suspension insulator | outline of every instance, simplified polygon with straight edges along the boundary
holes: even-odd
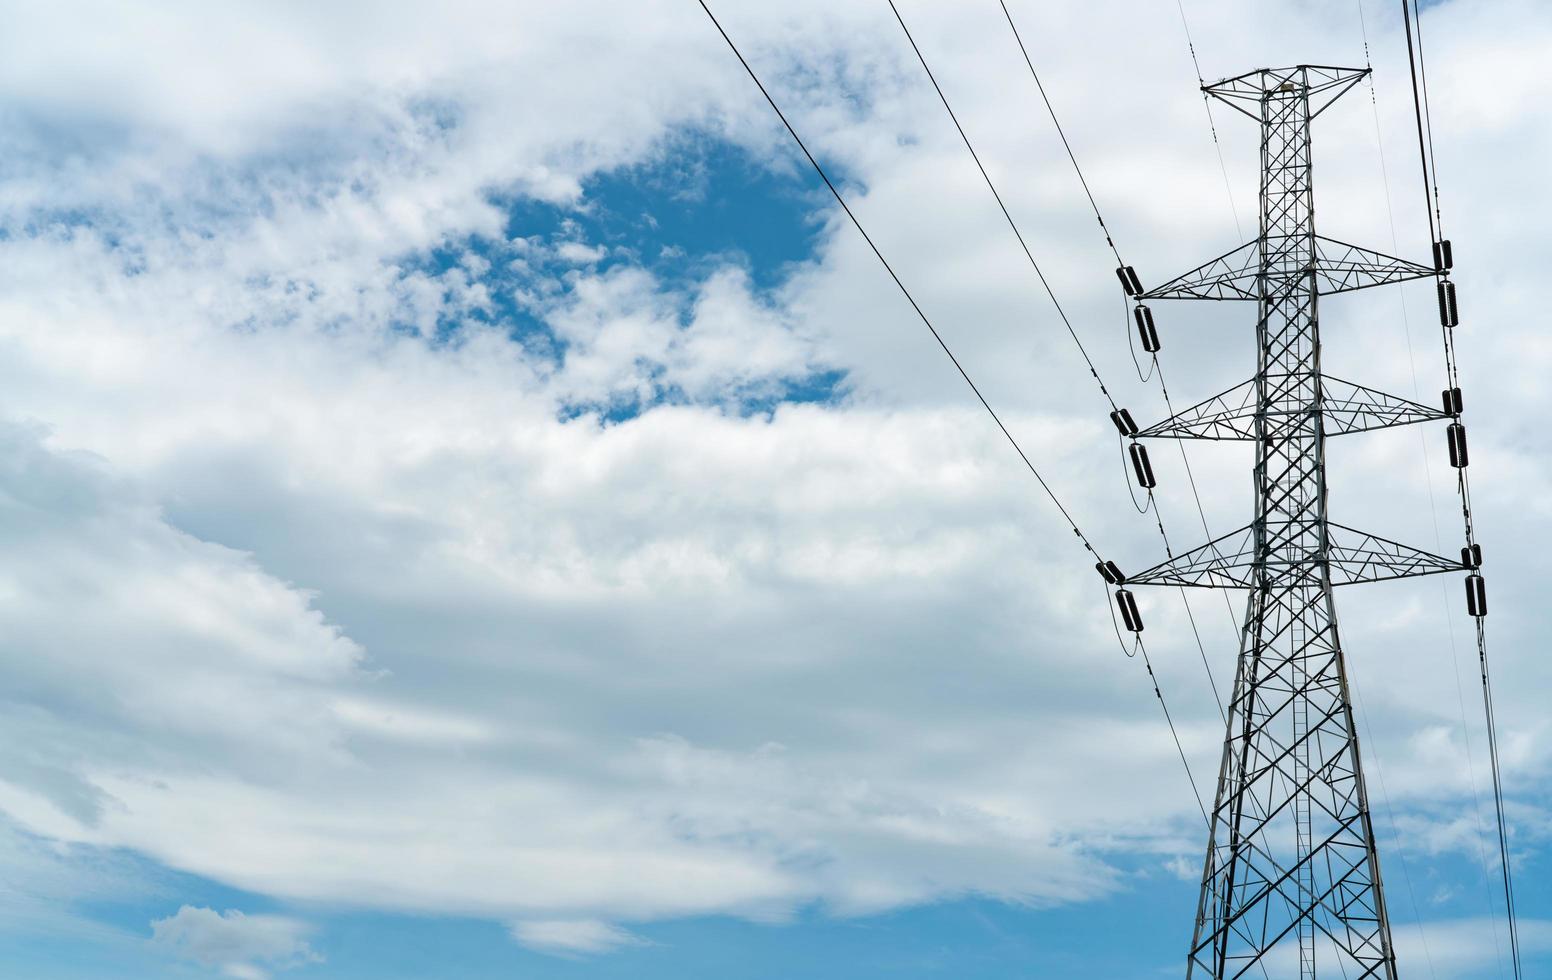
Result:
[[[1108,584],[1115,585],[1120,585],[1124,583],[1125,577],[1113,561],[1101,561],[1096,563],[1095,568]]]
[[[1443,390],[1442,395],[1443,410],[1447,414],[1453,416],[1459,416],[1463,410],[1462,388],[1457,387]]]
[[[1447,428],[1448,449],[1451,464],[1454,468],[1461,469],[1465,468],[1469,462],[1465,430],[1464,426],[1460,422],[1450,424]]]
[[[1141,633],[1143,629],[1143,623],[1132,593],[1125,589],[1118,589],[1114,595],[1126,629],[1134,633]]]
[[[1134,309],[1134,317],[1144,349],[1149,353],[1157,353],[1160,349],[1160,344],[1156,330],[1153,316],[1150,309],[1145,305],[1139,304]]]
[[[1138,428],[1130,415],[1128,410],[1123,407],[1110,413],[1110,417],[1120,433],[1124,437],[1130,437],[1137,434]]]
[[[1487,615],[1487,604],[1485,592],[1485,581],[1482,575],[1476,573],[1467,576],[1465,582],[1468,612],[1473,617],[1481,617]]]
[[[1459,320],[1455,286],[1453,282],[1444,279],[1437,285],[1437,293],[1442,326],[1453,328],[1458,324]]]
[[[1476,569],[1481,567],[1482,561],[1482,552],[1479,544],[1473,544],[1462,548],[1461,553],[1462,566],[1467,569]]]
[[[1128,265],[1117,268],[1116,273],[1127,296],[1132,297],[1141,295],[1144,291],[1139,279],[1133,267]]]
[[[1450,270],[1453,265],[1452,249],[1450,240],[1445,239],[1434,242],[1433,247],[1435,265],[1436,271],[1443,272]]]
[[[1151,489],[1157,486],[1156,481],[1147,452],[1146,447],[1134,441],[1129,448],[1130,456],[1139,485],[1145,489]]]

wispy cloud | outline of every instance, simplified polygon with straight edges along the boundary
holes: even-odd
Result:
[[[539,920],[516,922],[511,927],[512,935],[521,944],[537,951],[562,956],[575,956],[608,952],[626,946],[641,945],[646,942],[640,937],[616,926],[593,919],[574,920]]]

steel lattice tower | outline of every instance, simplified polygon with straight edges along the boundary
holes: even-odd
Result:
[[[1462,569],[1459,563],[1329,521],[1324,453],[1328,436],[1451,417],[1443,411],[1327,376],[1322,371],[1318,306],[1319,296],[1435,275],[1436,269],[1316,235],[1311,157],[1311,121],[1365,76],[1367,70],[1302,65],[1285,69],[1262,69],[1203,87],[1205,92],[1258,121],[1261,135],[1260,225],[1257,239],[1143,295],[1142,299],[1244,300],[1257,302],[1258,366],[1253,379],[1136,434],[1140,437],[1247,440],[1255,444],[1253,524],[1132,577],[1126,583],[1245,589],[1249,592],[1188,969],[1190,977],[1315,977],[1317,964],[1325,977],[1395,979],[1396,968],[1333,597],[1333,586]]]

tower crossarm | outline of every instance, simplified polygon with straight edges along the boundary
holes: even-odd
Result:
[[[1316,234],[1312,272],[1320,294],[1334,294],[1432,276],[1436,273],[1433,267]],[[1263,268],[1262,241],[1258,239],[1238,247],[1142,295],[1142,299],[1177,299],[1257,301],[1260,297],[1258,277]]]
[[[1306,120],[1312,120],[1366,76],[1370,70],[1329,66],[1299,65],[1289,68],[1272,69],[1262,68],[1202,86],[1202,91],[1226,104],[1259,123],[1264,121],[1262,115],[1249,107],[1259,108],[1269,93],[1286,91],[1296,87],[1305,98],[1308,105]]]
[[[1169,585],[1214,588],[1250,588],[1255,580],[1256,537],[1254,525],[1250,525],[1215,539],[1193,550],[1179,554],[1139,574],[1125,577],[1127,585]]]
[[[1444,411],[1377,390],[1325,375],[1320,380],[1321,401],[1319,406],[1311,404],[1270,410],[1266,413],[1269,419],[1319,411],[1323,412],[1327,437],[1449,418]],[[1138,432],[1138,438],[1162,438],[1247,441],[1255,439],[1258,392],[1256,379],[1251,379]]]
[[[1328,552],[1332,585],[1342,585],[1381,581],[1464,570],[1461,562],[1418,549],[1395,541],[1332,522],[1328,524]]]
[[[1438,420],[1448,420],[1451,416],[1442,410],[1384,392],[1323,374],[1322,383],[1323,412],[1327,437],[1331,436]]]
[[[1316,275],[1320,293],[1327,295],[1433,276],[1435,268],[1341,241],[1317,235],[1315,239],[1316,247]]]
[[[1258,300],[1258,276],[1261,270],[1260,240],[1249,242],[1219,256],[1157,288],[1144,292],[1141,298],[1147,299]]]
[[[1317,544],[1302,553],[1291,544],[1287,528],[1266,527],[1265,537],[1283,541],[1277,557],[1265,559],[1259,568],[1256,562],[1257,528],[1252,524],[1125,579],[1128,585],[1158,585],[1211,588],[1255,588],[1263,574],[1273,577],[1294,573],[1302,566],[1314,574],[1323,560],[1328,567],[1331,586],[1348,585],[1464,570],[1462,563],[1373,534],[1334,523],[1328,523],[1324,558]]]

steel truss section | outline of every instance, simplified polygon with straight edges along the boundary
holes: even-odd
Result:
[[[1254,446],[1255,518],[1248,526],[1125,580],[1140,584],[1246,589],[1246,609],[1187,972],[1188,977],[1316,977],[1396,979],[1397,971],[1333,597],[1335,586],[1461,570],[1460,563],[1329,521],[1324,449],[1329,436],[1445,418],[1445,412],[1323,374],[1319,330],[1318,297],[1432,275],[1433,268],[1316,235],[1309,135],[1313,119],[1365,75],[1365,70],[1302,65],[1283,69],[1262,69],[1204,87],[1205,92],[1258,121],[1261,134],[1260,228],[1257,239],[1145,294],[1150,299],[1255,300],[1258,365],[1254,378],[1138,433],[1154,437],[1249,440]]]
[[[1450,418],[1445,411],[1326,375],[1320,378],[1320,398],[1318,402],[1294,407],[1291,411],[1298,413],[1322,412],[1326,423],[1326,437]],[[1137,437],[1218,440],[1252,440],[1256,438],[1259,387],[1257,379],[1251,379],[1138,432]],[[1291,410],[1277,409],[1274,414]]]
[[[1315,235],[1313,270],[1321,294],[1340,293],[1432,276],[1436,271],[1431,267],[1337,240]],[[1142,299],[1193,299],[1257,301],[1259,297],[1258,283],[1263,262],[1263,242],[1259,239],[1241,246],[1142,295]],[[1279,243],[1270,243],[1273,250],[1280,248]]]
[[[1281,567],[1325,563],[1332,587],[1462,571],[1461,563],[1373,534],[1327,521],[1327,538],[1324,550],[1314,549],[1293,555],[1285,548],[1257,563],[1257,528],[1252,524],[1135,575],[1126,577],[1126,584],[1238,589],[1257,587],[1263,570],[1282,571]],[[1268,540],[1295,536],[1295,525],[1264,532]]]
[[[1203,91],[1263,125],[1267,120],[1258,109],[1271,94],[1301,91],[1305,99],[1308,120],[1312,120],[1343,94],[1369,74],[1369,70],[1328,66],[1300,65],[1282,69],[1259,69],[1203,87]],[[1256,106],[1258,111],[1252,111],[1245,106]]]

